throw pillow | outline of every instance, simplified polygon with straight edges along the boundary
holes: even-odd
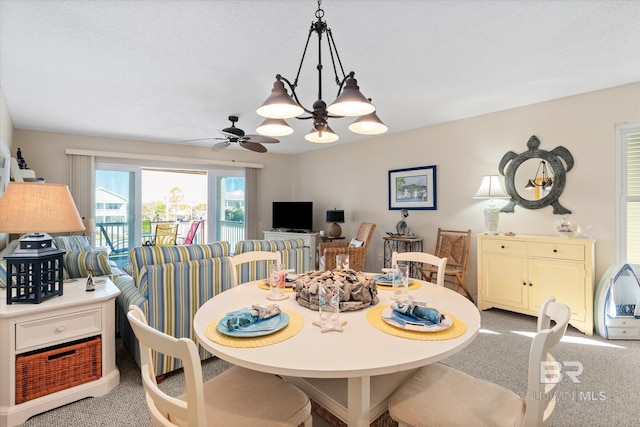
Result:
[[[351,247],[361,247],[363,245],[363,241],[355,240],[357,239],[352,239],[349,244],[348,246]]]
[[[7,286],[7,280],[6,282],[7,274],[7,264],[6,260],[2,259],[4,260],[0,260],[0,288],[6,288]]]
[[[68,252],[64,255],[63,260],[64,267],[70,278],[88,277],[88,268],[91,268],[93,276],[110,275],[112,272],[106,252],[83,252]]]

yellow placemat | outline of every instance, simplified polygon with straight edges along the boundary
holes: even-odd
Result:
[[[392,285],[380,284],[382,283],[376,281],[377,288],[380,290],[387,290],[391,291],[393,290],[393,286]],[[423,285],[415,279],[408,287],[408,290],[414,290],[419,288]]]
[[[383,320],[381,314],[384,309],[391,306],[388,304],[384,304],[370,309],[367,313],[367,319],[372,326],[388,334],[404,338],[416,340],[433,341],[450,339],[458,337],[464,334],[467,329],[465,323],[450,313],[445,311],[440,311],[453,321],[453,325],[449,328],[445,330],[436,332],[421,332],[404,329],[390,325]]]
[[[269,290],[270,292],[270,288],[269,284],[262,280],[259,280],[258,283],[258,287],[265,290]],[[284,292],[293,292],[294,290],[293,286],[291,287],[286,287],[284,288]]]
[[[231,337],[218,332],[217,325],[220,320],[225,316],[220,316],[209,323],[205,331],[207,338],[215,342],[229,347],[244,348],[252,348],[270,345],[281,342],[297,334],[304,327],[304,318],[297,312],[286,309],[280,309],[289,315],[289,323],[281,330],[272,334],[258,337]]]

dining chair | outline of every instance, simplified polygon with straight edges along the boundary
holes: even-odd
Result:
[[[456,286],[456,292],[462,290],[470,301],[475,302],[465,283],[465,278],[468,260],[471,236],[471,230],[449,230],[438,228],[434,255],[447,258],[447,263],[444,275],[444,283]],[[436,273],[436,269],[432,267],[428,267],[421,270],[424,276],[428,280],[432,279]]]
[[[529,427],[548,426],[555,406],[555,388],[561,379],[560,366],[549,352],[564,336],[571,313],[570,308],[566,305],[555,301],[555,297],[548,297],[542,302],[537,323],[537,333],[533,338],[530,350],[528,368],[528,387],[525,393],[517,394],[494,383],[477,378],[441,363],[435,363],[422,367],[406,382],[396,389],[389,399],[389,415],[401,426],[518,426]]]
[[[154,426],[193,426],[198,427],[211,426],[270,425],[287,426],[312,426],[311,405],[309,397],[295,386],[277,376],[235,366],[203,383],[202,368],[195,343],[190,338],[176,338],[163,333],[149,326],[145,315],[139,307],[130,305],[127,317],[139,342],[141,375],[150,417]],[[159,352],[181,359],[184,365],[185,393],[177,397],[170,396],[158,387],[153,366],[153,352]]]
[[[435,256],[435,255],[423,252],[400,252],[394,251],[392,254],[392,265],[396,265],[400,261],[404,261],[414,263],[419,263],[422,265],[418,268],[421,272],[424,267],[432,267],[437,269],[436,272],[435,283],[439,286],[444,286],[444,272],[446,268],[447,261],[446,257],[442,258]],[[433,282],[431,277],[429,281]]]
[[[363,271],[367,252],[376,226],[374,223],[363,222],[360,226],[357,234],[355,238],[358,242],[362,242],[362,246],[352,246],[350,242],[321,242],[319,245],[319,252],[321,259],[320,265],[324,265],[324,270],[332,270],[336,268],[336,255],[341,254],[348,254],[350,268],[357,271]]]
[[[232,286],[249,281],[268,278],[269,270],[269,264],[273,262],[280,264],[282,263],[280,251],[270,252],[272,251],[250,251],[238,254],[231,257],[232,275]]]

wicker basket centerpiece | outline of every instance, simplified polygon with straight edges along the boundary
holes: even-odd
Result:
[[[362,309],[378,303],[377,289],[374,279],[363,273],[348,269],[334,269],[336,270],[316,271],[312,271],[298,276],[294,288],[298,304],[315,311],[319,309],[319,295],[318,290],[320,283],[330,281],[339,283],[340,287],[340,311],[350,311]]]

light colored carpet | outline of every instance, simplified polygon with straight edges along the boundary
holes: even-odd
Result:
[[[598,337],[588,337],[570,326],[564,340],[556,348],[554,355],[558,361],[580,362],[584,368],[577,384],[565,377],[557,390],[559,399],[552,421],[552,427],[581,427],[638,426],[636,404],[640,390],[640,341],[608,341]],[[491,309],[481,313],[483,331],[469,347],[443,362],[478,377],[489,380],[512,390],[521,396],[526,392],[528,350],[531,342],[530,337],[516,332],[532,333],[536,326],[536,318],[499,310]],[[49,427],[54,425],[74,427],[87,426],[148,426],[149,422],[138,368],[118,339],[117,360],[122,382],[107,396],[85,399],[31,418],[25,423],[24,427]],[[204,378],[210,378],[231,366],[217,358],[203,362]],[[167,377],[161,386],[175,395],[182,393],[182,375],[178,372]]]

